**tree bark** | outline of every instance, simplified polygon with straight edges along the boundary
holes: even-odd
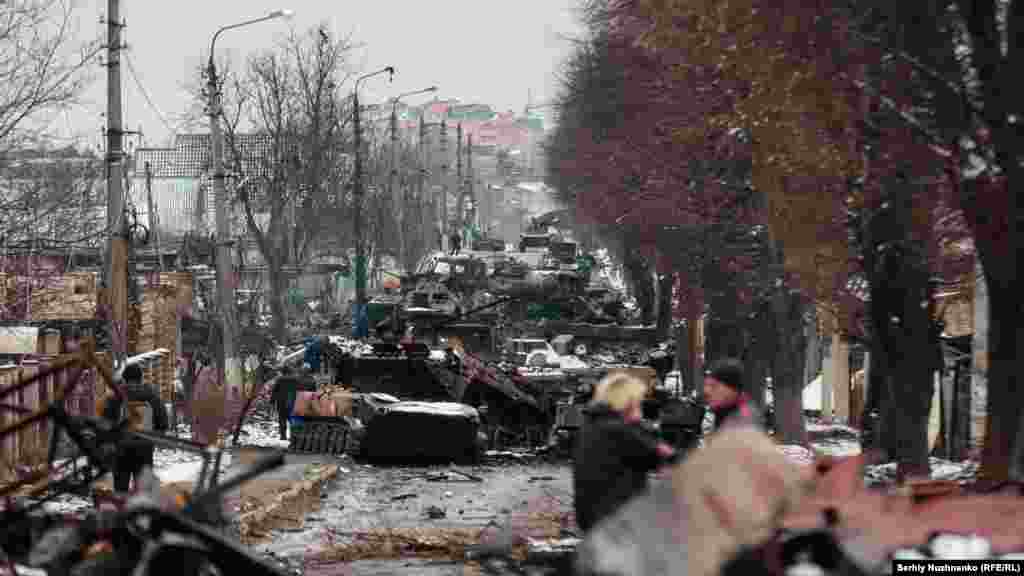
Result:
[[[287,290],[287,283],[283,272],[281,258],[273,257],[268,260],[268,268],[270,287],[270,306],[272,317],[272,332],[279,345],[285,345],[288,339],[287,322],[288,315],[285,303],[285,294]]]
[[[1019,395],[1016,391],[1017,365],[1019,358],[1024,358],[1024,335],[1020,334],[1022,328],[1016,318],[1005,312],[1019,307],[1021,301],[1019,290],[1007,289],[1008,283],[1001,283],[986,269],[986,278],[990,311],[988,336],[987,415],[985,430],[985,440],[982,457],[982,474],[985,479],[997,482],[1008,480],[1016,473],[1018,478],[1024,469],[1023,457],[1024,445],[1014,445],[1024,440],[1018,438],[1022,423]]]
[[[771,303],[774,350],[772,366],[773,395],[775,407],[775,436],[781,443],[806,445],[807,440],[804,423],[802,398],[804,381],[805,359],[807,348],[805,327],[807,303],[804,297],[796,290],[791,290],[784,284],[774,290]]]
[[[933,318],[934,302],[926,256],[912,236],[912,196],[902,182],[894,182],[888,197],[892,207],[874,217],[872,235],[877,241],[867,247],[879,254],[871,281],[871,311],[872,337],[879,340],[872,350],[873,359],[876,351],[884,358],[880,430],[878,438],[889,456],[898,462],[901,475],[927,475],[929,471],[927,428],[934,383],[933,375],[940,357]]]
[[[744,359],[750,338],[747,332],[750,324],[739,316],[739,311],[741,307],[737,294],[731,286],[727,286],[717,295],[710,302],[706,326],[705,343],[705,364],[709,365],[722,358]]]
[[[654,282],[648,266],[636,255],[626,253],[624,260],[624,266],[628,276],[628,280],[631,285],[641,313],[641,322],[645,325],[653,324],[654,318],[655,296]]]
[[[870,352],[867,381],[864,383],[867,387],[867,395],[861,419],[862,432],[861,437],[862,450],[867,450],[881,446],[879,420],[881,406],[885,404],[883,398],[886,394],[886,384],[884,376],[887,370],[884,364],[886,357],[881,348],[880,339],[874,336],[874,330],[868,344]]]
[[[673,291],[676,275],[674,272],[662,274],[658,282],[657,289],[658,294],[656,332],[658,341],[663,341],[669,338],[669,332],[671,327],[673,316],[672,304],[673,300]]]

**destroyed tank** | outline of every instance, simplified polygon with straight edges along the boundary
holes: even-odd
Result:
[[[475,407],[453,401],[456,392],[450,389],[450,383],[436,377],[437,370],[428,368],[428,362],[444,364],[444,358],[431,360],[429,348],[422,344],[400,346],[394,343],[376,343],[365,353],[353,354],[329,342],[323,349],[336,384],[311,392],[299,392],[290,423],[291,435],[290,448],[297,452],[359,455],[375,461],[430,462],[441,461],[473,461],[481,455],[480,416]]]

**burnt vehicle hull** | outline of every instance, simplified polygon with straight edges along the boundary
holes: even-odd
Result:
[[[383,408],[367,425],[366,433],[361,446],[361,454],[373,462],[428,463],[450,461],[469,463],[477,461],[482,453],[482,445],[479,438],[480,422],[477,410],[467,405],[455,403],[400,402]]]
[[[325,395],[313,396],[321,414],[312,414],[305,410],[292,416],[290,449],[297,452],[361,456],[373,461],[383,462],[422,463],[475,460],[479,457],[482,444],[479,440],[480,420],[477,410],[467,405],[451,402],[402,401],[388,394],[372,393],[342,393],[344,400],[324,409],[332,397]],[[312,403],[305,402],[307,409]]]

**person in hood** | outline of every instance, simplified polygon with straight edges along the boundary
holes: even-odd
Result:
[[[673,457],[676,451],[642,426],[642,404],[647,392],[647,385],[633,376],[619,373],[608,376],[597,385],[591,405],[586,409],[586,419],[578,438],[573,465],[574,501],[577,525],[587,532],[602,519],[612,514],[633,497],[647,489],[648,474]]]
[[[138,365],[132,364],[123,368],[122,377],[124,381],[125,401],[111,393],[104,404],[102,414],[103,418],[112,423],[119,423],[124,419],[127,431],[166,432],[169,428],[169,420],[164,405],[154,389],[143,382],[143,371]],[[115,492],[128,492],[134,479],[137,484],[143,470],[148,467],[152,469],[154,462],[154,444],[146,439],[134,437],[125,437],[118,442],[113,474]]]
[[[716,430],[728,421],[733,421],[761,426],[761,417],[750,396],[744,390],[744,368],[742,363],[734,358],[726,358],[717,361],[706,375],[703,386],[703,396],[708,408],[714,415]]]

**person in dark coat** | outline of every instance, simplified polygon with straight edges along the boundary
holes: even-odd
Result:
[[[310,367],[310,371],[315,373],[320,371],[323,358],[323,353],[324,345],[323,338],[312,336],[305,340],[304,364],[306,364]]]
[[[585,411],[586,419],[578,437],[573,467],[574,501],[577,525],[584,531],[588,531],[601,520],[613,513],[634,496],[646,490],[648,483],[648,474],[675,456],[675,451],[642,426],[642,403],[647,391],[647,385],[635,377],[624,374],[612,374],[598,384],[591,404]]]
[[[281,368],[280,374],[275,381],[271,394],[272,401],[276,409],[278,418],[279,438],[283,440],[287,440],[288,423],[300,385],[300,380],[288,365]]]
[[[734,420],[738,422],[751,423],[759,426],[763,424],[760,412],[754,404],[752,399],[744,390],[744,368],[742,363],[734,358],[725,358],[715,363],[710,371],[706,375],[703,386],[703,396],[708,408],[714,415],[716,430],[728,421]]]
[[[457,233],[452,233],[449,238],[450,242],[450,254],[455,255],[459,254],[461,250],[461,236]]]
[[[124,368],[122,375],[125,384],[126,402],[111,393],[103,408],[103,418],[117,424],[126,418],[128,430],[166,432],[169,428],[169,419],[165,408],[159,397],[153,389],[143,383],[143,370],[137,365],[129,365]],[[139,475],[145,467],[152,467],[154,462],[154,446],[152,442],[140,438],[126,437],[118,442],[113,473],[115,492],[126,492],[130,489],[132,479],[138,481]]]

